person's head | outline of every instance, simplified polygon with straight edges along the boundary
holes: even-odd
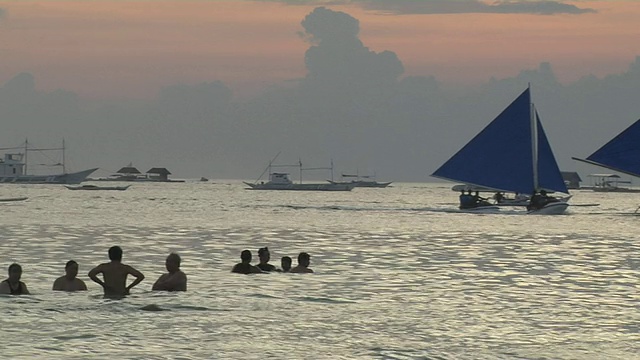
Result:
[[[168,272],[175,272],[180,270],[181,259],[179,255],[176,253],[172,253],[167,256],[165,264],[166,268]]]
[[[241,259],[243,263],[250,263],[252,258],[252,255],[250,250],[243,250],[241,253]]]
[[[15,263],[14,263],[9,266],[8,270],[9,280],[11,282],[16,282],[20,280],[22,272],[22,268],[19,264]]]
[[[290,270],[292,265],[292,258],[288,256],[283,256],[281,259],[281,266],[283,271],[286,272]]]
[[[112,261],[121,261],[123,252],[121,248],[118,246],[113,246],[109,249],[108,254],[109,252],[109,259]]]
[[[310,256],[309,254],[305,252],[301,252],[298,256],[298,263],[299,265],[304,267],[308,267],[310,263]]]
[[[542,190],[541,189],[540,194],[544,196],[545,195],[547,194],[546,190]]]
[[[65,271],[66,275],[65,276],[69,279],[73,279],[77,276],[78,270],[78,266],[77,262],[73,260],[69,260],[66,264],[65,267]]]
[[[258,252],[260,263],[267,263],[270,259],[270,253],[268,249],[268,247],[263,247],[258,250]]]

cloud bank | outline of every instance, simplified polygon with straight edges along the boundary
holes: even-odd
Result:
[[[300,35],[310,44],[304,56],[308,74],[302,78],[275,86],[253,98],[240,100],[233,98],[233,90],[221,81],[209,79],[197,84],[179,84],[162,89],[153,101],[124,101],[98,102],[85,100],[66,90],[38,91],[36,79],[29,73],[18,74],[0,87],[0,117],[5,125],[0,135],[0,147],[14,146],[27,136],[35,145],[56,145],[64,136],[68,146],[67,157],[73,170],[99,166],[105,176],[130,162],[142,168],[166,167],[177,177],[255,179],[273,156],[281,151],[280,161],[295,164],[300,157],[306,166],[326,166],[333,159],[337,173],[357,170],[362,174],[376,172],[380,181],[431,181],[429,175],[484,127],[530,83],[534,100],[561,169],[581,171],[583,175],[599,171],[571,160],[572,156],[585,157],[640,117],[640,103],[636,98],[640,90],[640,56],[633,60],[626,71],[601,78],[588,76],[568,85],[561,84],[554,73],[553,65],[541,59],[539,67],[522,70],[517,76],[489,81],[477,88],[451,88],[439,82],[436,74],[406,77],[400,58],[391,51],[372,52],[359,38],[360,25],[357,18],[319,6],[302,19]],[[319,173],[306,177],[324,180],[329,174]]]

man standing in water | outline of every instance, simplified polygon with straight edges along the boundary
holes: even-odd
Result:
[[[78,272],[78,265],[76,261],[71,260],[66,263],[65,270],[65,275],[60,277],[54,281],[53,288],[54,291],[65,291],[69,292],[78,291],[86,291],[87,289],[86,284],[81,280],[76,277]]]
[[[255,273],[262,273],[261,269],[255,266],[251,265],[252,254],[250,250],[243,250],[241,253],[241,263],[236,264],[231,271],[234,273],[248,274]]]
[[[118,246],[113,246],[108,251],[111,262],[101,264],[91,270],[88,275],[92,280],[102,286],[106,297],[121,297],[129,294],[130,290],[138,284],[144,279],[144,275],[140,272],[132,267],[121,263],[123,250]],[[126,286],[126,279],[129,274],[137,278],[128,286]],[[96,276],[102,272],[104,281]]]
[[[275,266],[268,263],[270,260],[270,253],[268,247],[263,247],[258,250],[259,260],[259,264],[256,266],[262,270],[262,271],[267,272],[277,271],[277,268]]]
[[[8,270],[9,276],[5,281],[0,282],[0,294],[13,295],[28,295],[30,294],[25,284],[20,280],[22,272],[22,268],[18,263],[14,263],[9,266]]]
[[[310,265],[310,256],[309,254],[305,252],[301,252],[298,256],[298,265],[290,270],[291,273],[313,273],[313,270],[307,267]]]
[[[283,256],[281,259],[282,272],[290,272],[292,263],[292,261],[291,257],[287,256]]]
[[[175,253],[171,253],[166,259],[165,265],[168,273],[161,275],[159,279],[152,285],[152,290],[163,291],[187,291],[187,278],[185,273],[180,270],[181,259],[179,255]]]

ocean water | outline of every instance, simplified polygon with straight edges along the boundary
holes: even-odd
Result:
[[[385,189],[356,188],[351,192],[246,191],[240,182],[223,182],[162,184],[140,183],[123,192],[70,191],[59,185],[0,186],[0,197],[29,196],[26,202],[0,204],[1,269],[15,261],[23,265],[23,278],[33,296],[0,297],[0,358],[91,359],[361,359],[640,359],[640,217],[633,213],[640,204],[640,194],[608,194],[575,190],[567,216],[530,216],[517,211],[489,215],[454,213],[458,195],[450,190],[451,184],[397,184]],[[123,261],[142,271],[147,278],[124,300],[103,300],[100,287],[85,276],[92,266],[107,261],[107,248],[116,244],[124,249]],[[280,256],[309,252],[315,274],[263,274],[247,276],[229,273],[244,248],[256,253],[262,246],[269,246],[274,264],[279,265]],[[164,258],[172,251],[180,252],[189,281],[187,293],[151,293],[151,285],[164,271]],[[54,279],[63,274],[64,263],[71,258],[80,263],[80,277],[87,282],[89,292],[68,294],[50,291]],[[140,308],[153,304],[166,311],[145,311]]]

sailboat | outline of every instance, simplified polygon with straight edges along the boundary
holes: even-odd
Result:
[[[639,119],[611,140],[585,159],[572,157],[572,159],[605,168],[636,177],[640,177],[640,119]]]
[[[531,101],[530,88],[527,88],[487,126],[460,150],[430,176],[443,179],[491,189],[497,192],[508,192],[531,195],[542,191],[557,192],[569,194],[543,128],[537,111]],[[529,210],[528,214],[563,214],[569,205],[566,201],[547,202],[542,208]],[[489,206],[478,206],[470,211],[483,210]]]

